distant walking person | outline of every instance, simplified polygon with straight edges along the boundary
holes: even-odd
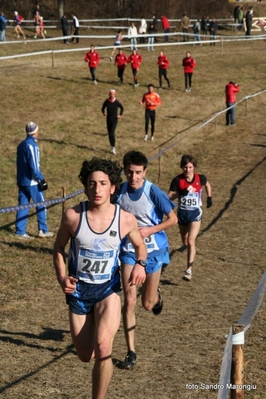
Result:
[[[167,81],[168,87],[169,89],[170,87],[170,82],[167,76],[167,72],[169,65],[169,61],[167,57],[165,56],[163,51],[161,50],[159,54],[158,61],[157,61],[159,68],[159,89],[162,89],[162,76]]]
[[[191,53],[187,51],[186,55],[187,56],[183,59],[182,64],[184,68],[185,86],[185,92],[189,92],[191,91],[192,83],[192,78],[195,66],[196,66],[196,64],[195,60],[191,57]]]
[[[165,16],[161,16],[161,21],[163,30],[165,34],[164,39],[165,42],[168,42],[169,38],[168,34],[170,29],[170,26],[168,18]]]
[[[202,188],[205,187],[207,198],[207,208],[212,207],[211,187],[205,175],[195,173],[195,169],[197,165],[197,161],[192,155],[184,154],[181,159],[180,166],[184,173],[178,175],[172,180],[168,194],[169,197],[172,201],[178,198],[178,225],[183,244],[187,247],[187,268],[183,277],[183,280],[190,281],[192,277],[192,268],[194,264],[194,260],[196,255],[196,239],[201,227],[202,213],[202,202],[201,198],[202,194]]]
[[[76,37],[76,42],[78,45],[79,41],[79,21],[77,17],[73,14],[72,15],[73,32],[73,34],[75,37],[72,37],[71,41],[73,42],[75,38]]]
[[[85,58],[84,56],[84,61],[87,62],[89,67],[93,83],[97,86],[97,82],[95,72],[99,62],[100,62],[100,58],[99,54],[95,51],[95,49],[94,45],[91,45],[90,51],[86,53]]]
[[[182,18],[181,20],[181,24],[183,35],[183,41],[185,42],[189,41],[189,34],[188,36],[190,20],[186,14],[187,13],[184,13]]]
[[[114,54],[118,46],[119,47],[121,44],[121,42],[123,38],[122,34],[122,30],[120,29],[119,29],[116,35],[115,40],[114,46],[115,46],[112,51],[110,58],[111,62],[113,58],[113,56]]]
[[[61,25],[63,36],[65,37],[69,36],[69,23],[67,18],[65,14],[61,17]],[[69,40],[68,39],[64,39],[64,43],[67,44],[69,44]]]
[[[250,7],[250,8],[247,12],[245,17],[246,25],[246,36],[250,36],[251,35],[252,21],[253,14],[252,9],[252,7]]]
[[[116,95],[116,91],[112,88],[109,93],[109,98],[104,101],[101,111],[106,118],[107,128],[109,140],[111,148],[111,152],[112,154],[116,154],[116,150],[115,146],[116,142],[115,136],[115,132],[117,125],[118,119],[121,119],[124,109],[123,105],[117,100]],[[118,109],[120,109],[120,114],[118,114]]]
[[[216,46],[215,45],[216,36],[218,28],[218,24],[215,18],[213,18],[210,23],[209,25],[210,39],[211,42],[210,43],[211,47],[212,45]]]
[[[135,88],[139,86],[138,76],[138,73],[142,59],[141,55],[139,54],[138,53],[136,49],[135,50],[134,48],[132,53],[128,58],[127,63],[130,64],[131,64],[132,71],[134,82],[134,86]]]
[[[114,64],[118,66],[117,67],[119,82],[121,84],[123,84],[123,77],[125,68],[127,64],[127,57],[123,52],[122,48],[121,47],[118,51],[118,54],[116,55]]]
[[[156,114],[156,107],[162,104],[160,96],[156,93],[154,91],[154,85],[149,83],[148,88],[148,92],[144,94],[141,101],[140,100],[140,105],[146,104],[145,105],[145,132],[144,141],[148,141],[148,136],[149,120],[151,120],[151,141],[154,141],[155,124]]]
[[[31,198],[34,203],[45,202],[43,191],[48,189],[48,185],[40,169],[40,150],[37,143],[39,128],[37,124],[33,122],[28,122],[25,128],[27,137],[17,146],[17,184],[19,189],[18,196],[18,201],[19,205],[28,205]],[[33,239],[34,237],[27,234],[26,230],[29,212],[29,208],[25,207],[24,209],[20,209],[17,211],[16,222],[16,234],[17,238],[26,239]],[[38,232],[38,237],[44,238],[47,237],[52,237],[54,234],[48,230],[46,219],[46,209],[44,205],[40,205],[36,207],[39,234]]]
[[[226,106],[227,108],[231,108],[226,111],[226,126],[235,126],[235,111],[236,95],[240,90],[238,84],[231,81],[225,86]]]
[[[6,29],[6,25],[7,21],[5,17],[3,12],[1,12],[0,15],[0,32],[1,32],[0,36],[0,40],[2,41],[6,41],[6,37],[5,35]]]
[[[14,13],[15,32],[17,36],[17,40],[18,39],[20,38],[20,34],[22,35],[25,40],[26,38],[24,32],[21,27],[21,23],[22,23],[24,19],[21,15],[20,16],[16,10]]]

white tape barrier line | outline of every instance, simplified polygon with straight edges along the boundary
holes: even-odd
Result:
[[[266,293],[266,271],[265,271],[247,307],[242,315],[238,321],[237,324],[245,325],[244,331],[241,333],[232,336],[232,327],[230,330],[227,340],[223,358],[222,363],[220,375],[219,386],[223,386],[225,388],[219,390],[217,399],[227,399],[229,389],[226,388],[228,383],[230,384],[231,365],[232,357],[232,344],[244,344],[244,334],[249,328],[253,319],[257,313],[260,307],[264,297]]]

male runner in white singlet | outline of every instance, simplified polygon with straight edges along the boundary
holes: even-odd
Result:
[[[70,329],[74,345],[81,361],[89,363],[95,356],[95,360],[92,376],[92,399],[105,399],[113,371],[113,366],[111,357],[113,340],[120,324],[121,305],[120,300],[119,251],[122,238],[126,236],[135,248],[136,261],[128,280],[128,285],[143,284],[147,276],[141,263],[146,261],[147,254],[146,247],[139,231],[136,219],[133,215],[122,210],[119,205],[112,205],[111,200],[121,182],[121,167],[115,162],[94,157],[91,161],[84,161],[79,176],[80,180],[85,188],[85,192],[89,199],[67,210],[63,216],[54,247],[54,265],[58,281],[66,297],[69,308]],[[65,248],[69,240],[71,241],[69,255],[68,270],[66,275]]]

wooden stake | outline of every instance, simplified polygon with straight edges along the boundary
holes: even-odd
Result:
[[[244,399],[244,389],[240,388],[244,385],[244,357],[243,344],[233,343],[232,346],[232,355],[231,378],[231,382],[230,399]],[[245,325],[237,325],[232,326],[233,334],[232,340],[234,341],[234,335],[235,335],[244,331]]]

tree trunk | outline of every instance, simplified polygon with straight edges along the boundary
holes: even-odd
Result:
[[[58,8],[59,18],[61,18],[64,14],[64,0],[58,0]]]

